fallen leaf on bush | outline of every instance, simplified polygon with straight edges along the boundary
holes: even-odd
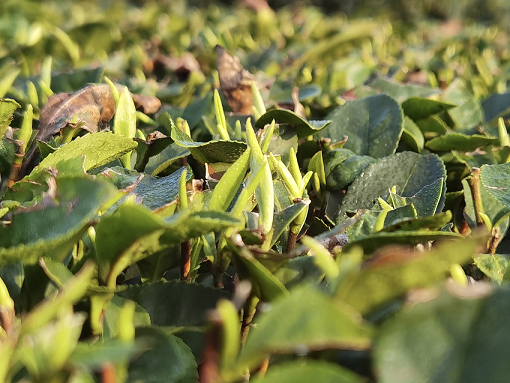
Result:
[[[243,68],[238,58],[232,55],[222,46],[216,45],[215,49],[217,56],[217,66],[220,83],[220,87],[227,100],[230,107],[234,113],[251,114],[254,101],[252,92],[251,85],[254,80],[254,76]]]

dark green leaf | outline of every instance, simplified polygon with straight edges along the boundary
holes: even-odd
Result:
[[[113,196],[114,192],[111,186],[102,182],[95,181],[84,177],[59,177],[56,181],[56,196],[46,205],[41,206],[36,210],[14,214],[10,226],[0,226],[0,264],[4,265],[21,260],[26,264],[35,263],[39,258],[47,256],[57,260],[62,260],[72,248],[74,244],[81,236],[95,217],[100,207]]]
[[[466,383],[489,382],[497,382],[510,374],[510,366],[505,358],[500,356],[509,354],[510,338],[508,332],[495,330],[505,328],[506,319],[510,313],[510,292],[508,288],[493,290],[486,285],[475,285],[468,288],[449,288],[450,292],[444,292],[437,298],[420,302],[413,302],[398,315],[388,320],[382,327],[376,343],[375,352],[376,367],[379,372],[379,381],[383,383],[416,382],[461,382]]]
[[[277,124],[285,124],[293,126],[297,131],[298,138],[306,137],[314,134],[322,130],[332,122],[328,120],[320,121],[309,121],[289,110],[285,109],[273,109],[262,115],[256,122],[255,127],[261,129],[267,124],[271,124],[274,119]]]
[[[402,140],[410,146],[414,150],[419,153],[423,150],[424,144],[424,137],[422,132],[420,129],[409,117],[405,116],[404,119],[404,125],[402,137]]]
[[[458,105],[458,106],[447,111],[454,122],[457,128],[463,130],[471,128],[476,126],[484,120],[483,111],[479,103],[469,91],[465,82],[462,78],[458,77],[452,82],[445,91],[443,97],[444,101],[450,103]]]
[[[486,99],[482,102],[482,107],[485,117],[484,122],[491,122],[497,118],[506,116],[510,111],[510,93],[504,93],[502,94],[492,94]]]
[[[426,143],[426,147],[432,150],[439,151],[443,151],[456,150],[466,152],[473,151],[480,147],[499,144],[499,138],[493,138],[482,135],[468,135],[460,133],[450,133],[443,136],[434,138]]]
[[[9,99],[0,99],[0,139],[3,137],[12,119],[12,116],[15,110],[21,107],[16,101]]]
[[[510,260],[508,254],[483,254],[474,256],[474,261],[477,267],[487,276],[492,280],[500,284],[501,284],[506,271],[510,265]]]
[[[286,89],[282,89],[275,84],[271,88],[269,96],[270,100],[278,103],[282,103],[293,104],[294,101],[292,97],[293,88]],[[310,84],[299,88],[298,97],[299,101],[301,101],[315,97],[319,96],[322,91],[321,87],[315,84]]]
[[[363,208],[371,208],[375,200],[379,197],[387,196],[390,188],[396,185],[401,192],[399,193],[404,197],[412,197],[422,189],[441,178],[446,178],[446,171],[442,162],[436,155],[429,154],[422,156],[418,154],[410,152],[403,152],[379,160],[365,169],[365,170],[352,184],[349,188],[347,193],[339,210],[338,221],[344,221],[343,215],[346,211]]]
[[[377,90],[390,96],[399,102],[403,102],[408,99],[412,97],[417,97],[424,98],[439,93],[439,90],[431,88],[418,85],[410,84],[406,84],[400,83],[394,80],[385,78],[378,78],[368,84],[372,88]]]
[[[456,106],[455,104],[451,104],[435,100],[425,98],[417,97],[410,97],[402,103],[402,107],[405,115],[411,119],[415,121],[421,120],[429,117],[429,116],[437,114],[441,112],[452,108]]]
[[[218,289],[209,288],[195,283],[191,284],[183,281],[172,281],[168,282],[159,282],[130,287],[124,291],[117,294],[121,297],[133,300],[145,309],[150,316],[152,324],[160,326],[194,326],[203,324],[206,318],[207,311],[214,308],[219,299],[229,299],[229,293]]]
[[[173,126],[171,136],[177,145],[187,148],[197,160],[203,163],[213,163],[222,162],[233,163],[244,153],[247,147],[246,143],[239,141],[215,140],[207,142],[195,142],[185,133]]]
[[[324,383],[348,383],[361,382],[364,380],[352,372],[335,364],[319,361],[308,360],[306,363],[298,362],[291,363],[289,362],[278,366],[274,366],[270,368],[264,377],[253,380],[254,383],[308,383],[314,381]]]
[[[256,327],[251,330],[246,344],[241,353],[239,364],[251,366],[255,365],[269,354],[274,353],[293,353],[300,350],[306,352],[331,348],[349,348],[362,349],[370,346],[371,328],[360,321],[359,315],[349,307],[340,303],[336,302],[313,286],[305,285],[296,288],[291,291],[290,295],[272,303],[269,310],[259,316]]]
[[[510,163],[505,164],[495,165],[483,165],[480,170],[480,175],[481,185],[485,191],[505,206],[510,209]]]
[[[423,230],[406,231],[384,232],[378,232],[366,237],[355,240],[357,241],[350,242],[349,246],[357,246],[362,247],[366,254],[370,254],[383,246],[394,244],[414,245],[430,241],[461,238],[461,235],[453,232],[437,231],[431,231],[421,229]]]
[[[370,263],[357,274],[352,274],[340,285],[335,294],[337,298],[347,303],[365,315],[383,304],[406,293],[411,289],[427,286],[445,278],[448,269],[452,263],[464,264],[470,261],[477,248],[485,242],[486,236],[479,236],[472,238],[463,238],[457,235],[458,240],[445,242],[432,250],[422,253],[414,254],[407,250],[394,251],[373,259]],[[379,249],[383,244],[378,244]]]
[[[163,382],[172,383],[192,383],[197,382],[198,377],[196,361],[188,346],[179,338],[172,334],[168,334],[162,329],[154,327],[144,327],[136,329],[136,338],[149,344],[150,350],[144,353],[141,357],[130,363],[129,368],[129,374],[127,382],[136,383],[142,381],[145,383],[159,383]]]
[[[378,95],[348,102],[334,110],[326,117],[333,122],[319,133],[319,137],[330,137],[334,142],[342,140],[345,135],[349,137],[343,148],[352,150],[357,155],[367,155],[376,158],[388,156],[395,152],[403,130],[403,114],[399,104],[393,99],[386,95]]]

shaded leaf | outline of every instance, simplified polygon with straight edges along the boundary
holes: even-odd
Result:
[[[283,89],[279,87],[274,83],[270,90],[270,94],[269,99],[274,102],[288,104],[293,104],[294,102],[292,95],[293,91],[293,88]],[[301,101],[315,97],[319,96],[322,92],[322,88],[316,84],[309,84],[299,88],[298,95],[298,100]]]
[[[116,339],[110,339],[110,340],[92,343],[79,342],[70,357],[68,361],[69,364],[75,367],[94,369],[100,369],[106,363],[122,362],[131,358],[135,357],[143,351],[145,351],[146,343],[142,342],[127,344],[124,341]]]
[[[298,202],[286,207],[274,216],[273,225],[273,234],[271,245],[274,245],[280,237],[286,228],[293,222],[296,217],[309,206],[311,200],[303,199]]]
[[[146,310],[150,317],[152,325],[163,326],[196,326],[204,323],[207,311],[215,308],[217,301],[221,299],[228,299],[230,294],[224,290],[210,288],[205,286],[193,283],[188,283],[184,281],[172,281],[168,282],[159,282],[129,287],[124,291],[117,294],[121,297],[130,299],[136,302]]]
[[[468,152],[473,151],[480,147],[499,144],[499,138],[493,138],[482,135],[467,135],[460,133],[454,133],[452,132],[439,137],[434,138],[426,143],[426,147],[432,150],[439,151],[460,150],[458,151]]]
[[[458,129],[468,129],[476,126],[484,120],[483,111],[480,104],[470,92],[464,79],[456,77],[444,92],[443,98],[445,102],[459,105],[456,107],[448,110],[448,112]]]
[[[186,134],[173,125],[171,137],[177,145],[187,148],[196,159],[203,163],[215,163],[220,162],[233,163],[243,154],[247,147],[246,143],[239,141],[216,140],[212,140],[208,142],[195,142]]]
[[[402,103],[402,107],[405,115],[415,121],[421,120],[429,117],[429,116],[437,114],[441,112],[455,107],[457,105],[430,99],[418,97],[410,97]]]
[[[496,94],[492,94],[483,101],[481,105],[483,110],[484,118],[484,122],[490,122],[494,121],[497,117],[503,117],[510,113],[510,93]]]
[[[229,246],[232,251],[231,257],[236,266],[237,271],[241,279],[249,279],[252,285],[253,292],[261,301],[272,301],[280,297],[288,294],[287,290],[283,285],[262,263],[258,261],[247,247],[242,243],[234,243],[235,238],[234,238],[228,242]]]
[[[262,129],[265,125],[270,124],[274,119],[277,124],[285,124],[293,126],[297,131],[298,138],[306,137],[315,134],[331,124],[331,120],[323,120],[319,121],[315,120],[310,121],[287,109],[273,109],[263,114],[255,123],[255,127]]]
[[[145,352],[142,356],[129,364],[129,374],[127,382],[133,382],[158,383],[162,382],[175,383],[189,383],[196,382],[198,378],[197,365],[195,358],[189,348],[181,339],[176,336],[156,327],[142,327],[136,329],[136,338],[149,343],[150,350]]]
[[[420,129],[409,117],[405,116],[404,121],[403,129],[402,140],[406,143],[415,151],[419,153],[423,150],[424,144],[424,137],[422,132]]]
[[[501,284],[506,271],[510,265],[510,260],[507,254],[481,254],[474,256],[474,261],[477,267],[487,276],[492,280],[500,284]]]
[[[385,232],[381,231],[362,238],[358,238],[354,241],[350,242],[348,246],[359,246],[368,254],[372,253],[383,246],[391,244],[403,244],[414,245],[431,241],[447,239],[454,239],[461,238],[461,235],[453,232],[437,231],[432,231],[421,229],[423,230],[405,231]]]
[[[12,116],[15,110],[21,107],[16,101],[9,99],[0,99],[0,139],[3,137],[12,119]]]

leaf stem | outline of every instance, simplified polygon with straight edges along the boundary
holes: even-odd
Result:
[[[256,312],[256,307],[260,299],[253,294],[251,294],[246,303],[244,307],[243,316],[241,327],[241,344],[244,345],[246,341],[251,325],[254,316]]]
[[[475,167],[472,170],[472,175],[469,180],[469,184],[473,200],[473,204],[476,220],[477,226],[483,226],[484,224],[483,217],[482,219],[481,213],[483,213],[483,208],[480,190],[480,169]]]
[[[219,326],[215,326],[206,333],[202,357],[203,362],[199,365],[199,377],[198,381],[201,383],[211,383],[218,382],[220,373],[219,372],[219,366],[220,356],[218,351],[221,337]]]
[[[190,282],[191,280],[190,276],[191,262],[191,245],[189,240],[186,241],[181,243],[181,279]]]

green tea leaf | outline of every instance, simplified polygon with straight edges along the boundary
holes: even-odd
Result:
[[[208,142],[195,142],[186,134],[173,125],[171,136],[177,145],[187,148],[197,160],[203,163],[215,163],[220,162],[233,163],[244,153],[247,147],[246,143],[238,141],[218,140],[212,140]]]
[[[73,304],[74,304],[83,298],[86,292],[95,271],[95,266],[91,263],[86,263],[78,273],[71,279],[66,282],[59,291],[55,293],[52,297],[41,302],[25,317],[20,330],[20,334],[30,334],[51,321],[59,314],[66,310],[71,310]]]
[[[370,235],[366,237],[359,238],[349,243],[349,246],[357,246],[362,247],[366,254],[372,253],[381,247],[391,244],[414,245],[431,241],[447,239],[457,239],[462,237],[461,235],[453,232],[441,231],[431,231],[422,229],[420,230],[415,230],[410,232],[401,230],[393,232],[385,232],[381,231]]]
[[[105,132],[90,134],[78,138],[60,148],[55,152],[49,155],[34,169],[30,175],[31,178],[35,173],[44,171],[50,168],[58,168],[60,163],[66,160],[83,155],[85,156],[85,161],[84,165],[85,171],[91,170],[107,164],[136,148],[137,143],[129,138]]]
[[[304,363],[300,362],[287,362],[281,365],[271,367],[263,378],[255,378],[252,383],[306,383],[314,381],[325,383],[349,383],[362,382],[363,379],[347,369],[340,367],[336,364],[320,361],[308,360]]]
[[[252,285],[253,292],[261,301],[272,301],[280,297],[288,294],[287,290],[281,283],[262,263],[258,261],[247,247],[246,248],[240,239],[234,238],[228,242],[232,252],[231,256],[236,266],[237,271],[241,279],[249,279]]]
[[[247,149],[243,155],[232,165],[222,177],[214,189],[209,204],[209,209],[212,210],[226,211],[239,189],[249,167],[249,161],[251,153],[251,149]]]
[[[444,279],[449,266],[453,263],[464,264],[470,261],[477,248],[483,244],[486,239],[486,235],[479,235],[472,238],[464,238],[453,241],[445,242],[430,251],[414,254],[403,249],[400,254],[396,252],[386,254],[376,258],[358,273],[350,275],[339,287],[335,293],[336,297],[362,313],[367,314],[376,309],[381,305],[408,292],[410,289],[424,287]],[[377,244],[378,249],[383,244]]]
[[[403,129],[402,140],[410,146],[414,150],[419,153],[423,150],[424,144],[424,137],[422,132],[418,126],[407,116],[404,116],[404,122]]]
[[[228,299],[230,294],[225,291],[183,281],[171,281],[169,282],[159,282],[129,287],[124,291],[117,294],[121,297],[133,300],[145,309],[151,318],[151,324],[159,326],[194,326],[203,324],[206,318],[206,311],[214,309],[219,299]]]
[[[497,381],[510,373],[510,367],[506,360],[497,355],[506,355],[509,351],[510,338],[506,332],[494,331],[504,327],[505,319],[510,314],[509,293],[508,288],[493,290],[486,285],[463,288],[448,288],[449,292],[443,292],[437,297],[437,290],[426,301],[413,302],[400,313],[384,323],[376,340],[375,355],[376,367],[380,374],[378,380],[384,383],[444,381],[473,383],[483,381]]]
[[[480,147],[499,144],[499,138],[493,138],[482,135],[467,135],[460,133],[449,133],[439,137],[434,138],[426,143],[426,147],[432,150],[441,151],[458,150],[464,152],[468,152],[473,151]]]
[[[141,378],[145,383],[152,383],[165,382],[172,383],[193,382],[198,380],[197,363],[189,347],[180,339],[176,336],[156,327],[141,327],[136,330],[136,339],[147,342],[151,345],[150,350],[145,352],[142,356],[130,363],[129,368],[129,374],[127,382],[132,383],[139,382]]]
[[[59,317],[55,322],[38,327],[32,332],[26,335],[21,339],[20,346],[17,350],[19,353],[19,360],[25,365],[31,376],[36,377],[54,374],[58,371],[63,368],[72,352],[76,346],[81,333],[83,324],[86,318],[84,314],[69,314]]]
[[[58,177],[56,181],[56,192],[55,199],[42,206],[37,210],[17,213],[13,215],[11,224],[7,226],[0,226],[0,264],[4,265],[22,260],[26,264],[32,264],[42,257],[49,257],[56,260],[62,260],[72,248],[74,244],[83,234],[96,215],[100,207],[114,195],[114,190],[110,185],[83,177]]]
[[[394,154],[403,131],[403,114],[400,105],[389,96],[382,94],[348,102],[337,108],[326,117],[333,122],[319,133],[319,137],[330,137],[334,142],[342,140],[345,135],[349,138],[343,147],[351,150],[356,154],[380,158]]]
[[[510,265],[510,260],[507,254],[481,254],[474,256],[474,261],[477,267],[487,276],[492,280],[500,284],[501,284],[506,271]]]
[[[261,315],[257,321],[257,326],[251,330],[246,344],[239,358],[239,366],[254,366],[268,355],[272,353],[294,353],[297,349],[306,352],[331,348],[348,348],[363,349],[370,345],[371,329],[368,325],[362,323],[358,315],[347,306],[336,302],[312,286],[306,285],[298,287],[291,291],[290,295],[273,302],[269,310]]]
[[[12,119],[12,116],[15,110],[21,107],[16,101],[9,99],[0,99],[0,139],[3,137]]]
[[[436,155],[429,154],[422,156],[418,154],[410,152],[403,152],[379,160],[373,164],[368,166],[365,170],[350,186],[339,210],[338,221],[344,220],[343,215],[348,210],[364,208],[371,208],[375,200],[379,197],[386,197],[389,193],[389,189],[396,185],[400,190],[400,194],[404,197],[412,197],[422,189],[441,178],[446,178],[446,171],[442,162]]]
[[[404,84],[394,80],[386,78],[378,78],[368,84],[370,87],[388,95],[396,100],[401,103],[409,99],[414,97],[425,98],[435,94],[440,93],[438,89],[431,88],[419,85],[411,84]]]
[[[485,116],[484,122],[491,122],[500,117],[507,115],[510,111],[510,93],[506,92],[508,93],[498,94],[499,93],[489,95],[481,104],[483,110],[484,118]]]
[[[446,102],[458,105],[458,106],[447,111],[454,122],[457,128],[462,130],[469,129],[476,126],[484,120],[483,111],[479,103],[468,89],[465,81],[461,78],[456,78],[448,87],[444,92],[443,99]]]
[[[510,209],[510,163],[505,164],[493,165],[483,165],[480,170],[480,175],[481,185],[485,191],[505,206]]]
[[[430,99],[418,97],[410,97],[402,103],[402,107],[404,114],[414,121],[418,121],[427,118],[431,116],[455,107],[457,105],[448,103]]]

